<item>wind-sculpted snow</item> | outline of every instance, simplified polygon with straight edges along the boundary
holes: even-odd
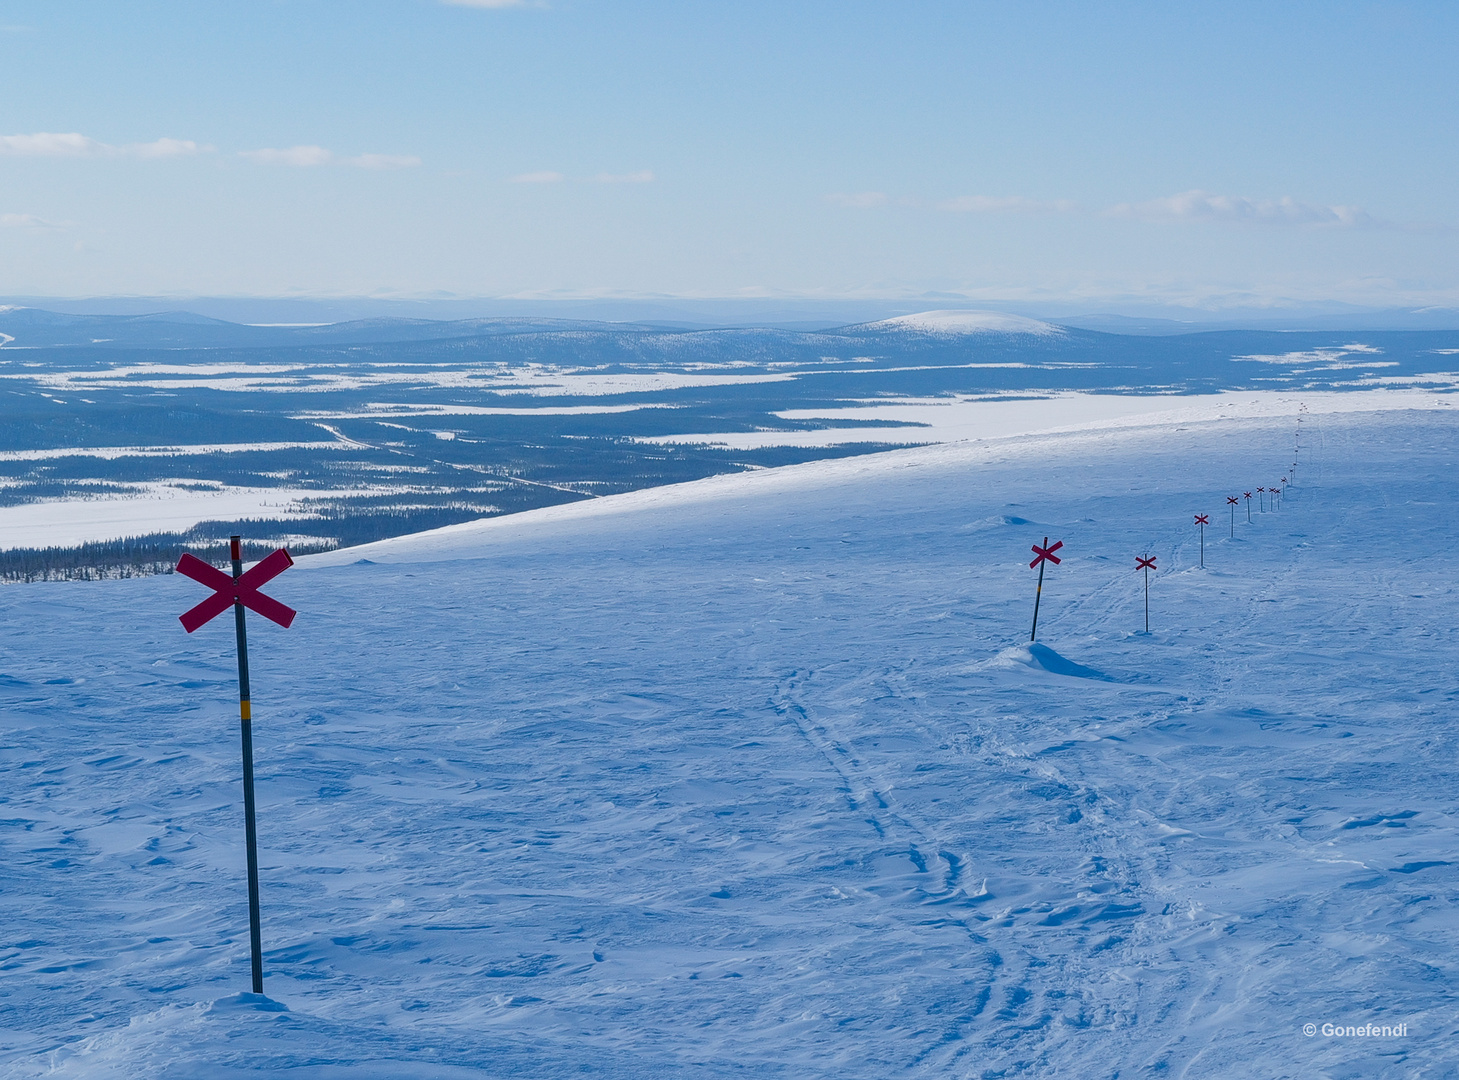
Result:
[[[1309,415],[1295,488],[1231,539],[1224,495],[1278,480],[1292,458],[1295,415],[1133,428],[914,450],[726,478],[564,507],[332,556],[341,566],[302,561],[269,591],[302,613],[289,632],[255,622],[251,643],[268,999],[249,997],[232,635],[222,619],[189,638],[175,622],[199,591],[181,576],[0,590],[7,644],[0,656],[1,1072],[8,1077],[1052,1077],[1408,1077],[1444,1075],[1456,1034],[1456,837],[1455,428],[1442,411]],[[1027,645],[1034,581],[1028,549],[1047,535],[1066,544],[1045,578],[1037,647]],[[1326,1023],[1408,1025],[1403,1038],[1304,1036]],[[1134,554],[1157,554],[1147,636]],[[1212,513],[1201,571],[1191,513]]]

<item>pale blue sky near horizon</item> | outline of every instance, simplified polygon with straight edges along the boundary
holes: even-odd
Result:
[[[462,296],[929,297],[943,304],[1225,308],[1334,302],[1372,306],[1459,306],[1459,92],[1459,7],[1442,3],[1037,4],[820,2],[715,4],[589,0],[473,4],[423,0],[261,0],[241,6],[173,0],[0,2],[0,295]]]

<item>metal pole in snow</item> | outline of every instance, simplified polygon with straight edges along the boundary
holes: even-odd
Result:
[[[1030,639],[1031,644],[1036,640],[1036,632],[1042,584],[1046,561],[1052,562],[1057,565],[1061,560],[1053,553],[1063,546],[1062,540],[1050,546],[1046,535],[1042,547],[1035,545],[1031,548],[1037,557],[1030,563],[1030,568],[1038,567],[1039,575],[1033,621]]]
[[[241,601],[234,599],[234,608],[238,658],[241,731],[250,929],[252,993],[263,995],[263,973],[261,949],[261,926],[256,829],[256,813],[249,677],[244,607]],[[234,582],[242,577],[241,537],[236,535],[229,539]]]
[[[1042,583],[1045,570],[1045,560],[1041,558],[1039,562],[1039,576],[1036,591],[1036,598],[1030,640],[1032,644],[1036,639],[1036,630],[1040,604]],[[1048,545],[1048,537],[1044,537],[1044,547]]]
[[[1229,505],[1231,521],[1231,537],[1234,538],[1234,509],[1239,500],[1234,496],[1226,498]]]
[[[1194,515],[1195,522],[1200,528],[1201,560],[1200,564],[1203,569],[1204,566],[1204,528],[1208,523],[1208,515]]]
[[[1155,567],[1155,556],[1137,557],[1137,568],[1143,569],[1144,573],[1145,617],[1145,632],[1149,634],[1149,584],[1148,577],[1150,569]]]
[[[286,549],[278,549],[245,573],[242,566],[240,535],[230,538],[231,576],[192,555],[183,554],[176,571],[214,590],[212,595],[179,617],[184,629],[190,634],[231,607],[234,611],[238,659],[240,715],[250,919],[251,983],[253,993],[262,995],[263,987],[252,734],[248,659],[244,606],[287,628],[297,613],[258,589],[293,564]]]

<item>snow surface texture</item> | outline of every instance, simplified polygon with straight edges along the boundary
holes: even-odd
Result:
[[[1235,419],[912,450],[632,494],[621,513],[563,507],[491,524],[305,560],[266,589],[302,612],[291,631],[250,621],[268,999],[249,996],[232,630],[226,616],[188,638],[175,618],[202,595],[185,577],[35,585],[2,590],[0,789],[0,1073],[8,1077],[1109,1077],[1419,1077],[1450,1070],[1456,1029],[1455,590],[1456,427],[1445,412],[1314,415],[1303,424],[1303,466],[1282,507],[1229,530],[1223,496],[1278,480],[1291,460],[1294,416]],[[1026,645],[1034,582],[1029,547],[1047,535],[1066,544],[1045,580],[1038,648]],[[1403,1038],[1306,1037],[1303,1024],[1408,1024]],[[1148,637],[1133,555],[1155,553]],[[1200,571],[1193,512],[1212,514]]]

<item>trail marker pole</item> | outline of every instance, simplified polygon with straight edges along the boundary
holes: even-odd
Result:
[[[1230,508],[1231,524],[1231,537],[1234,538],[1234,510],[1239,500],[1235,496],[1231,496],[1226,498]]]
[[[1149,570],[1156,569],[1154,556],[1142,557],[1136,556],[1137,569],[1143,569],[1144,573],[1145,617],[1145,632],[1149,634]]]
[[[1195,523],[1200,527],[1201,549],[1201,559],[1200,564],[1203,569],[1204,566],[1204,527],[1209,523],[1208,519],[1208,515],[1194,515]]]
[[[189,554],[183,554],[176,571],[214,590],[214,594],[179,617],[186,631],[191,633],[231,606],[234,610],[239,676],[240,714],[250,926],[252,992],[262,996],[263,984],[252,735],[250,694],[244,607],[249,607],[287,629],[297,612],[257,590],[294,563],[286,549],[278,549],[245,573],[242,568],[241,536],[230,537],[231,576]]]
[[[1032,550],[1035,554],[1035,559],[1029,563],[1031,569],[1037,567],[1039,574],[1030,643],[1036,640],[1036,632],[1042,584],[1046,562],[1051,562],[1057,566],[1061,561],[1054,553],[1063,546],[1062,540],[1050,546],[1047,535],[1043,542],[1043,546],[1033,545]]]
[[[1266,489],[1262,487],[1258,487],[1257,489],[1259,500],[1260,512],[1265,513],[1265,499],[1264,494]]]
[[[1246,504],[1246,508],[1248,523],[1251,523],[1250,505],[1250,500],[1253,492],[1247,491],[1243,493]]]

